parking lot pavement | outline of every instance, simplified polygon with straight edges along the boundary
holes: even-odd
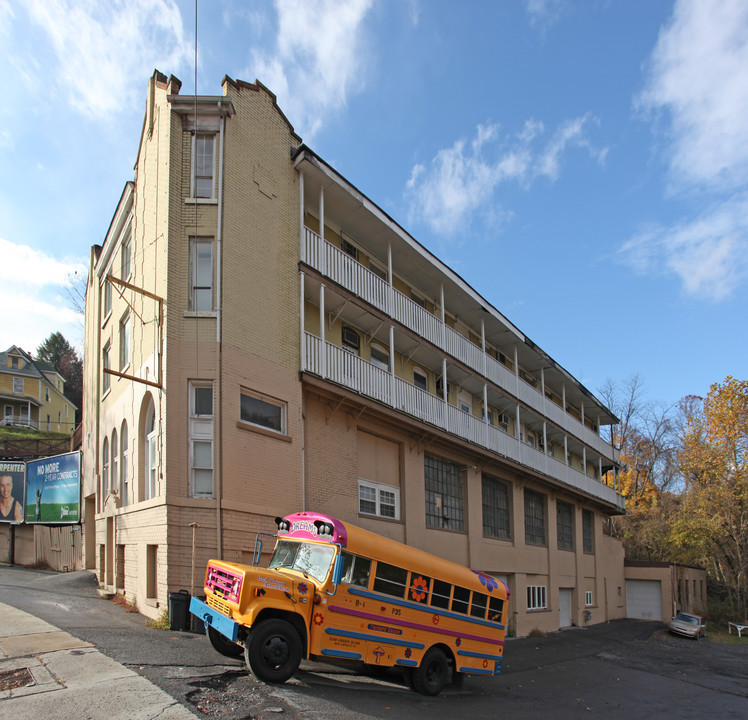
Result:
[[[143,676],[199,717],[226,720],[265,720],[272,717],[336,720],[421,717],[437,720],[496,718],[508,714],[527,720],[560,720],[583,717],[629,718],[748,718],[748,642],[739,647],[670,636],[662,624],[627,620],[551,633],[546,637],[507,640],[502,676],[494,678],[468,677],[461,686],[450,686],[433,699],[409,691],[396,670],[374,678],[353,670],[306,662],[290,682],[277,686],[264,685],[247,672],[243,660],[231,660],[216,654],[204,636],[150,629],[141,615],[129,612],[97,596],[95,579],[87,573],[56,573],[0,567],[0,601],[23,608],[91,646],[137,675]]]

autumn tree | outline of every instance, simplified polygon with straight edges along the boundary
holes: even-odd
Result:
[[[733,610],[741,620],[748,614],[748,383],[729,376],[723,382],[712,385],[708,396],[701,402],[694,398],[688,399],[687,418],[683,426],[679,465],[685,485],[681,506],[674,529],[674,539],[690,556],[691,561],[706,568],[711,579],[723,587]]]
[[[52,365],[55,369],[65,380],[65,395],[77,408],[75,417],[76,423],[80,422],[82,402],[83,376],[83,361],[74,347],[70,345],[63,335],[59,332],[54,332],[37,348],[36,359],[47,362]]]

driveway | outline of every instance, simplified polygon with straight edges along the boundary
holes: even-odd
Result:
[[[420,696],[407,689],[396,671],[374,678],[342,668],[304,662],[297,676],[282,686],[266,686],[247,673],[243,661],[233,661],[216,654],[202,635],[149,629],[142,615],[128,612],[97,595],[95,578],[87,572],[63,574],[0,566],[0,601],[21,608],[96,646],[101,652],[148,678],[200,717],[239,720],[278,717],[327,720],[337,718],[423,718],[444,720],[510,717],[545,720],[586,717],[624,718],[748,718],[748,637],[743,648],[669,636],[662,624],[623,620],[587,628],[561,631],[542,638],[508,639],[502,676],[495,678],[467,677],[461,686],[450,686],[436,698]]]

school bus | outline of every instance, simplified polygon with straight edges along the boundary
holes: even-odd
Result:
[[[259,679],[271,683],[286,682],[296,671],[302,658],[332,661],[354,661],[376,667],[400,666],[409,685],[421,694],[437,695],[451,678],[464,674],[496,675],[500,672],[503,653],[508,593],[506,586],[494,578],[320,513],[300,512],[277,519],[276,545],[268,569],[258,566],[262,542],[257,536],[253,565],[209,560],[204,583],[205,602],[192,597],[190,611],[204,621],[210,642],[219,653],[231,657],[245,656],[248,667]]]

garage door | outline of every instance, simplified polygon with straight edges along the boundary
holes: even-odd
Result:
[[[626,580],[627,606],[627,618],[662,621],[662,589],[660,581],[642,580]]]

